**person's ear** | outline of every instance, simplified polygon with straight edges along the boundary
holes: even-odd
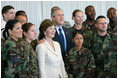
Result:
[[[108,13],[107,16],[109,19]]]
[[[95,23],[95,27],[97,28],[97,23]]]
[[[52,21],[54,21],[54,16],[51,16]]]
[[[27,32],[23,32],[23,35],[26,36],[27,36]]]
[[[74,20],[74,17],[71,18]]]
[[[46,32],[44,32],[45,37],[46,36]]]
[[[3,17],[6,17],[6,15],[7,14],[3,13]]]
[[[8,28],[8,32],[11,36],[12,33],[13,32],[9,29]]]

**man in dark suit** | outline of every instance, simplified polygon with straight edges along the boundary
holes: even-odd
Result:
[[[71,49],[73,45],[72,42],[72,34],[70,30],[62,26],[64,22],[64,14],[63,10],[56,6],[52,8],[51,11],[51,17],[53,22],[55,23],[56,31],[55,38],[54,36],[53,40],[58,41],[61,47],[61,49],[63,60],[65,56],[65,54],[66,52],[70,50],[70,47]]]

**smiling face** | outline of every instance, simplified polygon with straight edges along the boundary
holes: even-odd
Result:
[[[93,19],[94,21],[96,13],[94,7],[93,6],[89,6],[89,8],[88,6],[85,13],[87,16],[87,18]]]
[[[99,18],[97,21],[97,23],[95,25],[98,31],[104,32],[107,31],[107,20],[104,18]]]
[[[64,12],[61,10],[56,10],[55,12],[55,16],[52,16],[52,20],[55,22],[57,26],[63,25],[64,21]]]
[[[22,27],[20,22],[17,22],[14,26],[12,30],[9,29],[8,32],[9,30],[10,37],[11,37],[15,40],[19,40],[17,39],[22,38],[22,34],[23,30],[22,32]]]
[[[84,19],[83,17],[83,13],[80,11],[76,13],[75,16],[74,18],[73,16],[73,20],[74,20],[76,24],[82,24]]]
[[[107,16],[111,22],[113,21],[117,21],[117,16],[116,9],[114,8],[110,8],[107,13]]]
[[[84,40],[83,36],[81,36],[83,35],[78,33],[74,36],[73,41],[75,45],[75,46],[82,47]]]
[[[49,27],[48,27],[44,33],[45,35],[45,37],[52,38],[55,36],[55,31],[56,33],[55,26],[51,26]]]

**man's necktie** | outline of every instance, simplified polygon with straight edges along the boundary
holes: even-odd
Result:
[[[59,34],[61,42],[62,50],[63,48],[64,52],[66,51],[65,48],[65,44],[64,37],[62,33],[62,29],[60,27],[59,30]]]

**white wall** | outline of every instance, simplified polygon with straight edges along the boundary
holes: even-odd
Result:
[[[58,6],[63,9],[65,18],[65,20],[69,21],[71,24],[72,26],[74,23],[72,19],[72,13],[75,9],[79,9],[83,11],[84,13],[85,11],[85,7],[89,5],[93,5],[95,7],[96,13],[96,17],[100,15],[102,15],[106,16],[106,15],[108,8],[112,7],[117,8],[117,1],[1,1],[1,10],[3,6],[7,5],[11,5],[15,8],[15,12],[19,10],[23,10],[26,11],[29,20],[27,21],[31,22],[36,25],[37,29],[37,33],[38,31],[38,29],[40,24],[42,20],[47,19],[45,18],[51,19],[50,15],[51,9],[54,6]],[[86,20],[86,16],[84,14],[84,16]]]

